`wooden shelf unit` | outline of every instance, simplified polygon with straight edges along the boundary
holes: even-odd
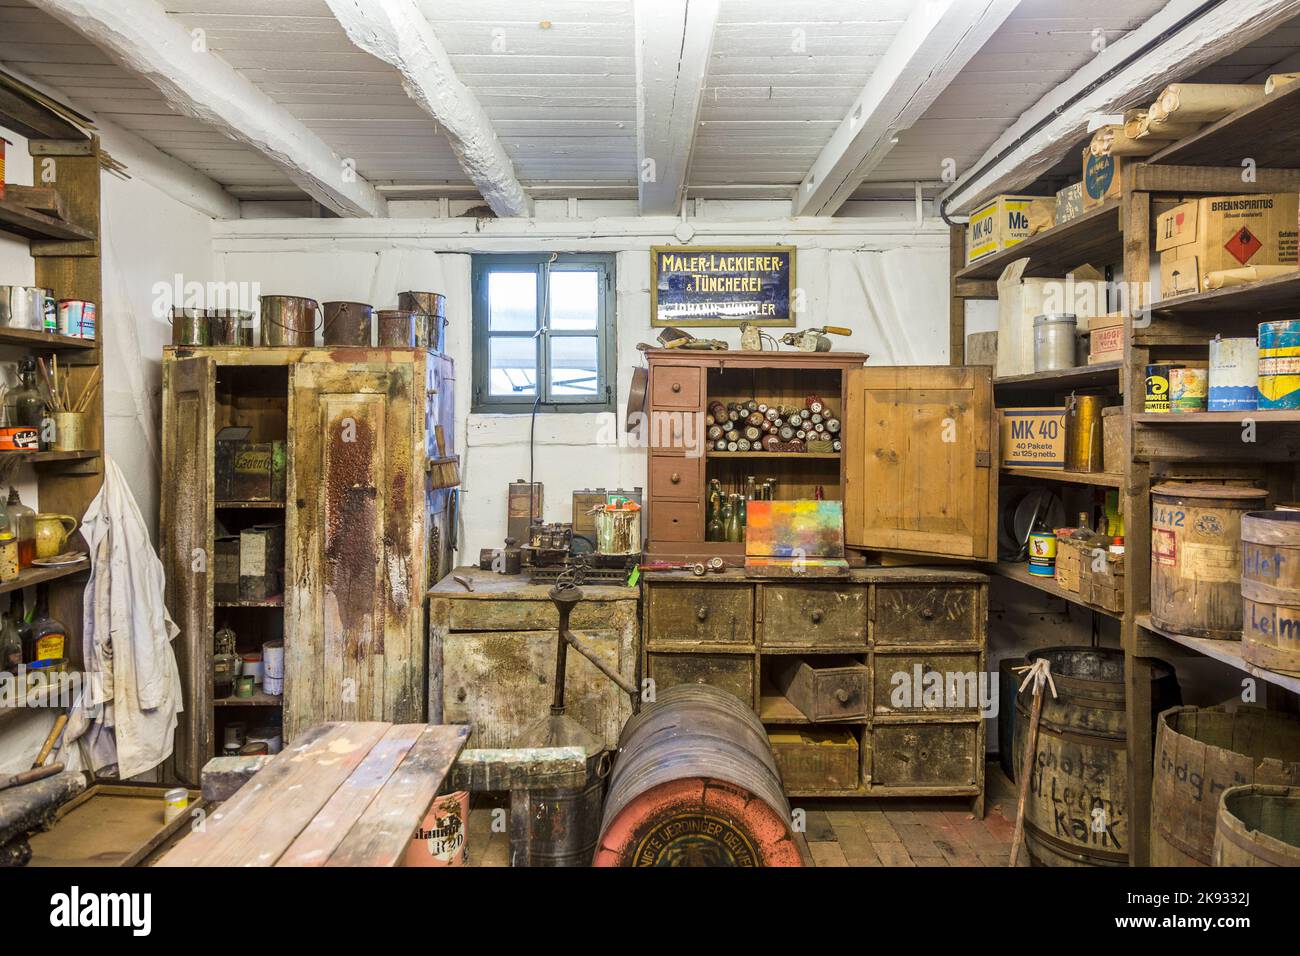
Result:
[[[1150,803],[1154,747],[1149,681],[1157,657],[1175,650],[1206,656],[1259,678],[1288,693],[1300,693],[1300,681],[1246,664],[1237,642],[1208,641],[1159,631],[1150,623],[1150,495],[1153,462],[1194,463],[1206,461],[1300,462],[1300,437],[1289,426],[1300,423],[1300,413],[1271,411],[1150,415],[1144,412],[1145,366],[1155,358],[1186,358],[1188,348],[1205,348],[1214,334],[1254,336],[1254,324],[1271,318],[1294,317],[1300,296],[1300,273],[1233,288],[1152,301],[1144,282],[1128,311],[1143,318],[1126,317],[1124,361],[1106,370],[1106,385],[1117,388],[1125,407],[1124,470],[1117,483],[1126,532],[1125,612],[1117,616],[1125,658],[1131,863],[1144,866],[1149,860]],[[1261,103],[1239,111],[1141,162],[1126,166],[1121,199],[1068,224],[1050,229],[976,266],[962,267],[964,226],[952,228],[951,328],[952,362],[960,363],[965,336],[964,304],[969,298],[996,298],[996,290],[973,280],[994,280],[1008,262],[1027,255],[1031,260],[1025,275],[1057,275],[1086,261],[1096,267],[1122,265],[1124,274],[1148,277],[1154,240],[1153,198],[1292,191],[1300,188],[1300,116],[1300,84],[1292,84]],[[1070,372],[996,379],[1000,404],[1021,392],[1047,392],[1103,383],[1093,377],[1098,365],[1072,379]],[[1035,578],[1019,563],[998,563],[995,573],[1084,608],[1090,607],[1048,580]],[[1248,418],[1271,429],[1270,440],[1250,444],[1224,439]],[[1258,164],[1254,183],[1242,183],[1240,161],[1243,141]],[[1074,234],[1088,239],[1071,249],[1066,239]],[[1021,478],[1027,469],[1005,469],[1005,476]]]

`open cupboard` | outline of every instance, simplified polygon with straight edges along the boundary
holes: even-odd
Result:
[[[455,462],[451,423],[454,370],[450,359],[423,349],[223,348],[170,348],[164,354],[162,545],[169,609],[182,632],[175,645],[187,702],[176,740],[176,774],[195,782],[204,763],[221,752],[223,727],[232,720],[281,722],[286,743],[314,724],[329,720],[425,720],[425,591],[449,568],[455,497],[437,465]],[[215,601],[216,539],[265,522],[284,527],[283,593],[246,600]],[[284,500],[225,500],[217,498],[216,435],[230,426],[248,427],[247,442],[284,442]],[[236,631],[238,653],[260,651],[267,641],[284,640],[284,696],[213,697],[214,634],[225,625]]]

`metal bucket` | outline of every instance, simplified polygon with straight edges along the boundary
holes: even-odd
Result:
[[[1300,867],[1300,787],[1256,785],[1234,786],[1225,791],[1219,804],[1213,859],[1213,866]]]
[[[1034,864],[1046,866],[1127,866],[1129,861],[1129,796],[1126,739],[1124,656],[1121,650],[1085,647],[1055,647],[1029,653],[1027,663],[1042,657],[1049,661],[1058,697],[1045,688],[1025,812],[1025,841]],[[1152,662],[1151,720],[1160,712],[1182,702],[1173,668],[1162,662]],[[1027,741],[1032,699],[1031,687],[1018,694],[1016,740]]]
[[[1151,866],[1206,866],[1211,865],[1219,797],[1226,788],[1245,783],[1300,785],[1300,717],[1263,708],[1241,707],[1232,712],[1222,707],[1183,706],[1161,713],[1157,730],[1151,808],[1152,825]]]
[[[211,345],[211,329],[209,313],[204,309],[182,308],[173,308],[171,314],[172,336],[172,344],[178,346],[186,346],[205,347]]]
[[[323,308],[324,318],[323,341],[326,346],[352,346],[369,347],[371,342],[374,310],[370,305],[356,302],[338,301],[325,302]]]
[[[1261,323],[1258,328],[1258,406],[1259,410],[1300,408],[1300,319]]]
[[[260,345],[270,347],[310,347],[314,345],[316,331],[320,326],[317,317],[320,310],[319,304],[313,299],[295,296],[263,295],[260,300],[261,306],[261,322]]]
[[[440,352],[444,346],[443,333],[447,322],[445,310],[446,306],[446,297],[441,293],[408,291],[398,294],[398,306],[400,310],[414,311],[424,316],[425,334],[424,347]]]
[[[420,327],[424,324],[419,321],[419,313],[408,310],[379,310],[377,314],[377,347],[421,347]]]
[[[735,696],[709,685],[681,684],[660,692],[657,701],[630,718],[623,730],[608,793],[594,866],[802,866],[805,852],[802,838],[791,830],[791,815],[765,729],[751,708]]]
[[[603,752],[588,759],[588,783],[583,787],[518,791],[512,794],[510,811],[512,828],[519,827],[527,831],[511,835],[512,866],[549,867],[585,867],[591,864],[600,830],[601,809],[608,772],[608,752]]]
[[[210,333],[212,345],[222,347],[251,347],[253,343],[253,313],[248,311],[230,310],[213,310],[210,314]]]

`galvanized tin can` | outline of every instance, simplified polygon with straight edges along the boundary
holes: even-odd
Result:
[[[1300,319],[1261,323],[1258,329],[1258,375],[1259,409],[1300,409]]]
[[[75,299],[65,299],[58,302],[58,322],[59,332],[66,336],[91,339],[96,338],[96,305],[92,302]]]
[[[1038,315],[1034,319],[1034,349],[1035,371],[1041,372],[1071,368],[1076,366],[1077,315],[1062,313]]]
[[[374,310],[370,305],[358,302],[332,301],[323,304],[324,316],[323,341],[326,346],[348,346],[369,347],[371,342]]]
[[[253,343],[253,313],[248,311],[230,310],[213,310],[210,314],[210,336],[212,345],[224,347],[251,347]]]
[[[172,336],[172,344],[178,346],[186,346],[205,347],[211,345],[211,327],[209,315],[206,310],[189,308],[173,308],[171,314]]]
[[[409,291],[398,294],[398,309],[416,312],[423,317],[418,324],[424,326],[422,347],[441,352],[444,346],[443,333],[447,322],[445,309],[446,297],[440,293]]]
[[[421,347],[420,326],[424,324],[417,321],[418,313],[408,310],[380,310],[377,314],[377,346],[382,347]]]
[[[271,347],[310,347],[314,345],[315,333],[319,327],[318,314],[321,308],[315,300],[303,297],[279,295],[263,295],[261,299],[261,324],[260,345]]]
[[[1255,410],[1258,406],[1258,347],[1255,338],[1224,338],[1216,336],[1209,344],[1209,360],[1207,406],[1209,411],[1226,411]]]

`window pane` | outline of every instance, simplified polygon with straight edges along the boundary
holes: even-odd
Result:
[[[536,311],[536,274],[532,272],[503,272],[493,271],[488,274],[489,331],[530,331],[537,328]]]
[[[550,273],[549,294],[550,328],[560,330],[596,330],[599,312],[599,273],[595,271],[556,271]]]
[[[488,383],[490,395],[504,397],[534,397],[536,393],[536,361],[537,351],[536,340],[530,337],[494,337],[489,340],[489,358]]]
[[[592,397],[598,395],[598,339],[594,336],[558,336],[550,339],[550,355],[549,384],[551,396],[555,398],[570,397]]]

